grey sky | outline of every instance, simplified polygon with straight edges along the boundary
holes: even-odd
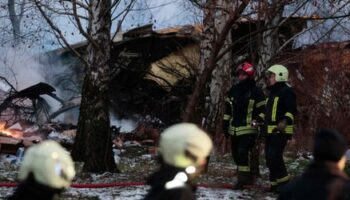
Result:
[[[138,0],[133,9],[126,18],[123,24],[123,32],[146,24],[152,23],[154,29],[159,29],[181,25],[197,23],[199,18],[199,11],[194,8],[190,6],[189,0]]]
[[[138,0],[132,10],[127,16],[123,22],[122,30],[126,31],[143,25],[152,23],[154,29],[158,29],[180,25],[188,24],[192,24],[198,22],[199,14],[194,8],[189,6],[188,0]],[[84,39],[78,32],[71,21],[67,17],[57,16],[56,21],[58,25],[64,33],[69,43],[75,43],[84,40]],[[117,20],[114,20],[112,27],[112,34],[116,28]],[[121,6],[115,13],[123,9]],[[85,12],[81,11],[80,13],[82,14]]]
[[[200,23],[200,12],[191,6],[188,0],[138,0],[134,7],[125,20],[122,27],[123,31],[126,31],[136,27],[151,23],[154,25],[154,29],[158,29],[180,25],[189,24]],[[296,48],[311,42],[316,41],[318,37],[329,30],[334,24],[339,22],[335,20],[326,20],[321,23],[319,22],[312,22],[308,23],[309,27],[314,25],[315,27],[301,35],[295,44]],[[338,6],[327,5],[327,0],[313,0],[297,13],[297,15],[310,15],[314,13],[320,16],[327,16],[330,12],[335,11],[344,4],[349,4],[349,1],[345,0],[341,0]],[[69,42],[70,43],[76,43],[85,39],[79,34],[78,30],[74,27],[73,22],[66,17],[58,16],[55,19],[58,26],[62,31]],[[329,41],[337,41],[348,40],[350,37],[350,24],[349,19],[343,19],[338,27],[322,40],[322,42]],[[45,48],[44,50],[59,48],[59,45],[52,45],[53,39],[52,35],[46,34],[39,38],[43,38],[41,42],[44,43]],[[5,17],[0,20],[0,26],[4,28],[6,24],[10,24],[8,18]],[[350,6],[345,6],[342,10],[341,14],[345,14],[349,13]],[[292,13],[294,10],[293,6],[288,6],[285,10],[286,13]],[[114,32],[117,21],[115,21],[111,31]],[[39,24],[45,24],[42,20]],[[80,14],[87,14],[82,11]],[[26,27],[21,30],[26,31]],[[3,34],[0,39],[5,36]],[[323,1],[325,3],[319,3]],[[317,4],[313,3],[318,2]]]

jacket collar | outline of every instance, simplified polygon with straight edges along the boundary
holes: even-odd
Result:
[[[278,82],[274,84],[275,85],[269,86],[267,88],[268,90],[272,92],[276,92],[280,90],[282,88],[287,86],[288,85],[284,82]]]
[[[244,91],[245,91],[252,87],[256,84],[255,80],[251,79],[252,78],[248,78],[239,82],[238,83],[237,85],[238,87],[239,88]]]

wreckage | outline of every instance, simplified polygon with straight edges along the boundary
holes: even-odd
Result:
[[[196,73],[196,67],[199,61],[199,44],[200,26],[188,26],[172,28],[154,31],[151,24],[122,33],[118,33],[113,39],[113,44],[111,50],[112,55],[110,91],[111,112],[115,113],[122,118],[129,118],[136,114],[144,116],[150,113],[165,123],[170,123],[176,121],[187,97],[190,93]],[[53,68],[64,65],[71,70],[71,86],[76,86],[80,92],[84,70],[83,64],[66,49],[57,49],[42,56],[41,61],[44,65]],[[87,42],[82,42],[71,46],[84,56]],[[62,92],[66,87],[64,81],[55,81],[61,84],[60,89]],[[77,93],[66,98],[71,98],[78,95]]]
[[[42,134],[37,132],[39,128],[31,128],[37,125],[49,123],[53,115],[57,115],[57,113],[63,112],[70,105],[66,103],[55,94],[55,88],[48,84],[42,82],[28,87],[22,90],[18,91],[4,78],[0,77],[2,85],[1,94],[2,101],[0,104],[0,152],[4,153],[9,152],[14,153],[20,147],[27,147],[39,142],[47,137]],[[47,95],[51,97],[61,104],[60,109],[52,113],[48,112],[50,107],[42,95]]]
[[[143,116],[151,114],[166,124],[170,124],[179,120],[179,116],[185,105],[187,96],[191,94],[191,90],[196,77],[199,60],[199,47],[201,30],[201,26],[187,26],[163,29],[156,31],[152,29],[152,25],[147,25],[122,33],[118,33],[113,39],[111,51],[112,55],[110,92],[111,112],[115,113],[122,118],[128,118],[136,114]],[[330,103],[327,94],[329,87],[334,87],[331,91],[343,90],[344,85],[348,85],[348,70],[341,72],[344,84],[331,84],[332,79],[328,78],[329,71],[339,71],[339,67],[335,68],[324,67],[317,69],[318,73],[317,77],[305,79],[303,77],[313,77],[315,64],[333,63],[334,56],[336,52],[348,55],[348,45],[344,44],[341,48],[333,46],[319,46],[302,49],[289,49],[275,60],[282,63],[291,69],[292,81],[295,85],[298,98],[299,109],[304,109],[318,105],[326,105],[326,117],[331,118],[329,113],[337,112],[339,116],[348,114],[348,107],[341,108],[347,111],[339,112],[339,108]],[[39,56],[40,62],[49,68],[66,67],[64,78],[68,77],[71,79],[56,79],[60,76],[48,78],[49,82],[61,91],[70,90],[69,95],[64,98],[71,101],[65,101],[59,109],[49,114],[48,119],[51,120],[63,113],[79,107],[80,99],[80,92],[84,70],[83,64],[66,49],[58,49]],[[233,49],[240,49],[240,53],[250,55],[254,58],[252,48],[257,40],[252,37],[241,37],[241,35],[248,35],[257,28],[257,24],[248,20],[243,20],[236,24],[232,33],[232,39],[235,43]],[[280,28],[281,34],[281,40],[288,40],[305,27],[306,20],[291,18],[289,23]],[[307,127],[315,127],[319,124],[322,124],[317,115],[312,115],[312,119],[302,120],[297,123],[297,132],[309,133],[313,131]],[[83,55],[86,53],[86,41],[71,46]],[[345,55],[339,66],[347,70],[349,65]],[[348,102],[348,95],[339,98],[344,102]],[[305,88],[300,86],[311,86],[306,93]],[[321,57],[325,60],[308,59]],[[307,118],[301,114],[300,118]],[[337,120],[338,125],[342,120]],[[73,86],[75,92],[71,92]],[[318,106],[315,111],[320,110]],[[318,56],[324,54],[328,56]],[[51,93],[48,88],[47,93]],[[344,122],[343,127],[347,127]],[[316,90],[312,89],[317,86]]]
[[[22,127],[17,122],[23,120],[30,121],[35,116],[39,116],[41,111],[42,112],[47,115],[47,105],[40,95],[46,94],[61,102],[62,102],[53,92],[56,90],[51,86],[45,83],[39,83],[19,91],[16,90],[5,78],[1,77],[2,85],[7,84],[2,88],[6,90],[1,90],[2,98],[3,99],[0,105],[0,151],[3,153],[11,153],[16,152],[19,147],[26,147],[38,142],[42,140],[42,138],[38,136],[34,135],[29,135],[25,136],[22,131]],[[8,127],[8,124],[12,126]]]
[[[19,91],[15,90],[13,86],[9,85],[10,90],[6,91],[1,91],[3,100],[0,104],[0,113],[1,119],[7,123],[13,124],[15,122],[19,120],[23,120],[39,122],[39,124],[43,120],[47,121],[50,117],[49,110],[49,105],[46,101],[41,95],[47,95],[53,98],[59,102],[63,105],[64,104],[63,100],[58,97],[54,92],[56,91],[52,86],[46,83],[41,82],[31,86]],[[3,77],[2,80],[9,84]],[[46,119],[41,119],[43,117]]]
[[[110,86],[111,110],[122,118],[128,118],[136,114],[143,116],[150,113],[165,123],[170,124],[180,120],[179,117],[181,112],[185,106],[188,96],[192,91],[192,87],[196,78],[200,56],[200,42],[202,30],[201,25],[189,25],[156,30],[151,29],[154,25],[150,24],[123,32],[117,33],[113,39],[111,50],[111,81]],[[75,85],[80,89],[84,72],[84,66],[68,49],[58,49],[42,55],[41,62],[46,66],[54,68],[58,66],[69,66],[73,75]],[[243,35],[250,35],[250,31],[256,31],[258,27],[259,22],[242,18],[234,27],[232,33],[232,39],[235,43],[232,49],[239,49],[241,55],[250,55],[256,53],[251,47],[256,46],[257,36],[241,37]],[[306,20],[290,18],[285,26],[281,27],[281,35],[283,40],[288,40],[295,34],[302,30],[306,23]],[[82,55],[86,55],[87,42],[81,42],[70,46]]]

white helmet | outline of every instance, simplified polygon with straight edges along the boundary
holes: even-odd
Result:
[[[185,168],[192,165],[199,166],[206,158],[209,154],[213,146],[212,141],[206,132],[205,132],[194,124],[188,123],[181,123],[172,126],[166,129],[161,135],[159,145],[159,152],[163,158],[164,162],[170,165],[181,168]]]
[[[57,189],[62,189],[70,187],[71,182],[75,175],[75,171],[73,162],[69,153],[61,145],[54,141],[45,141],[31,147],[25,152],[24,159],[20,168],[19,179],[22,181],[26,179],[30,173],[33,173],[34,179],[38,182],[44,185]]]
[[[288,81],[288,75],[289,77],[288,69],[284,66],[279,64],[275,64],[268,68],[267,72],[270,72],[275,74],[276,83],[277,82],[284,82]]]

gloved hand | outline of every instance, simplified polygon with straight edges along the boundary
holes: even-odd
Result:
[[[251,126],[255,128],[259,126],[263,126],[264,124],[264,120],[259,117],[258,118],[251,121]]]
[[[251,127],[256,128],[258,127],[258,121],[256,120],[252,120],[251,123]]]
[[[287,125],[287,121],[284,119],[282,120],[278,123],[276,128],[275,128],[273,132],[277,133],[281,133],[285,132],[285,129]]]

